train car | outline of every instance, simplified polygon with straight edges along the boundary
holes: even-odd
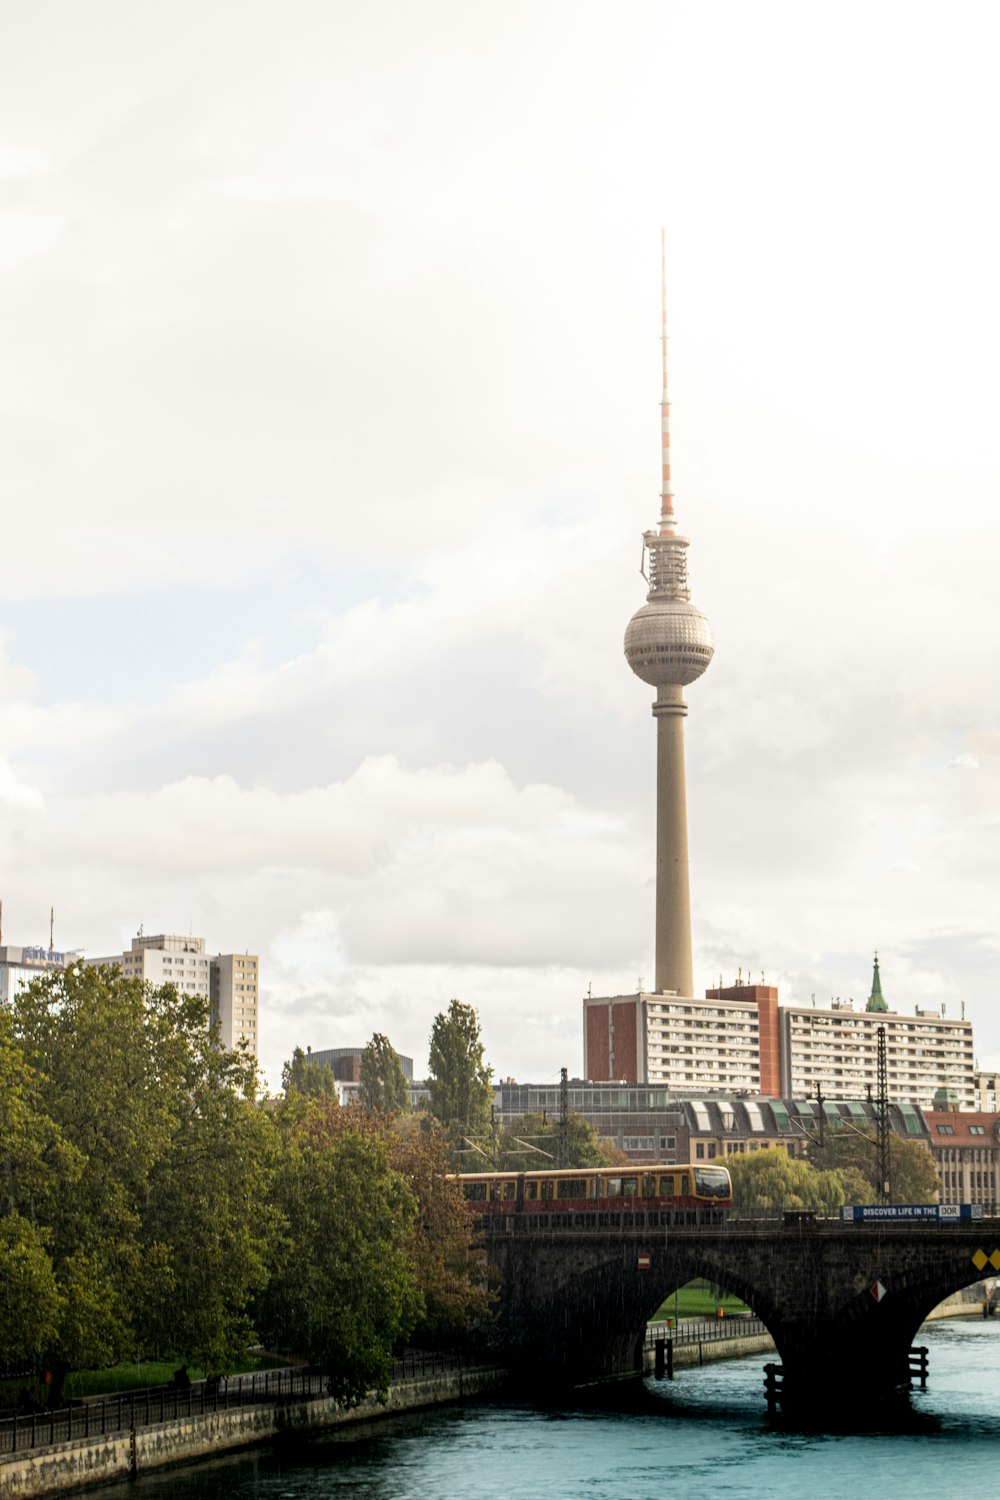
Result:
[[[473,1212],[493,1216],[527,1215],[532,1216],[652,1212],[685,1222],[718,1217],[732,1207],[731,1178],[726,1167],[699,1163],[568,1169],[518,1172],[493,1172],[460,1174],[458,1179]]]

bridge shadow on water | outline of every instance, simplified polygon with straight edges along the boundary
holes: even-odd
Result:
[[[874,1435],[879,1436],[929,1436],[941,1431],[941,1417],[916,1405],[910,1392],[903,1390],[881,1400],[838,1409],[825,1405],[814,1411],[768,1414],[763,1400],[763,1365],[755,1358],[751,1361],[731,1361],[722,1381],[712,1378],[722,1373],[722,1366],[686,1372],[679,1382],[644,1380],[617,1381],[553,1393],[549,1398],[533,1397],[532,1408],[554,1420],[574,1420],[581,1416],[649,1418],[664,1422],[717,1424],[721,1421],[748,1430],[816,1436]],[[738,1363],[746,1377],[741,1389],[735,1386],[732,1378]]]

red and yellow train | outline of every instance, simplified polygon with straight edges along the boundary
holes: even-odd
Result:
[[[473,1211],[487,1215],[612,1213],[650,1211],[699,1218],[731,1209],[732,1187],[728,1170],[723,1166],[690,1163],[512,1172],[463,1173],[457,1178]]]

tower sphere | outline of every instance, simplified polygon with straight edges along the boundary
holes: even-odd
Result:
[[[640,679],[653,686],[684,686],[693,682],[705,672],[714,654],[714,647],[710,626],[704,614],[686,599],[653,596],[631,619],[625,633],[624,649],[628,664]]]

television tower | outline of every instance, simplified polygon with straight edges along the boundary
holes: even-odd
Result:
[[[643,533],[643,574],[649,585],[646,604],[633,616],[626,630],[624,647],[627,662],[639,678],[658,689],[652,712],[657,722],[657,861],[656,890],[655,989],[692,997],[693,986],[683,721],[688,712],[682,689],[705,673],[715,651],[707,618],[691,603],[687,574],[688,539],[677,532],[672,484],[667,359],[665,233],[661,230],[662,382],[661,412],[662,470],[661,507],[658,528]]]

